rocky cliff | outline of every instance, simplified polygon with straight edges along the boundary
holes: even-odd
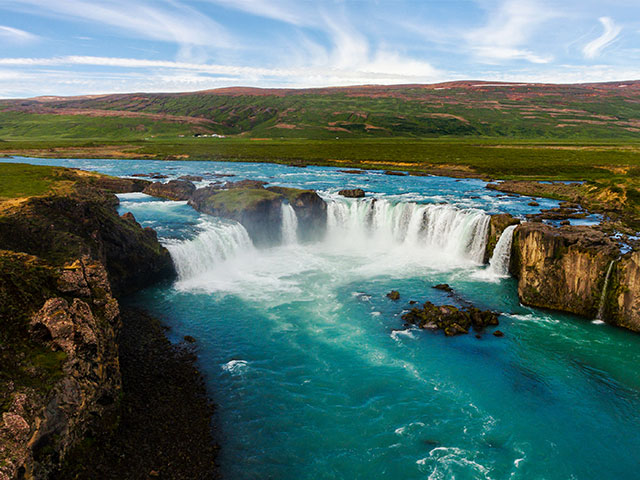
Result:
[[[174,269],[168,252],[158,244],[154,232],[141,228],[129,214],[121,217],[116,213],[117,199],[110,191],[140,191],[144,186],[136,181],[123,181],[64,170],[64,180],[54,185],[44,194],[0,201],[0,370],[0,479],[25,478],[46,479],[73,446],[92,432],[108,430],[116,424],[121,382],[116,336],[120,327],[119,306],[114,294],[127,293],[173,274]]]
[[[558,228],[543,224],[530,222],[522,224],[515,229],[512,248],[511,272],[518,280],[518,292],[521,302],[527,305],[569,312],[592,318],[597,316],[609,266],[618,258],[619,250],[616,244],[603,233],[590,227],[582,226],[569,226]]]
[[[603,319],[611,323],[631,330],[640,332],[640,251],[634,251],[623,256],[619,261],[614,264],[610,279],[609,287],[605,295],[603,309],[602,308]]]

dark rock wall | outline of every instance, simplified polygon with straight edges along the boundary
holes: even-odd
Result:
[[[594,319],[598,312],[606,275],[610,263],[618,257],[619,252],[617,246],[604,234],[589,227],[567,227],[557,228],[540,223],[524,223],[515,229],[512,249],[511,272],[518,280],[518,292],[521,302],[527,305],[574,313]]]

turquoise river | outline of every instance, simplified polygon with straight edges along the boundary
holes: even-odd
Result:
[[[257,250],[241,225],[194,212],[185,202],[164,201],[141,194],[120,194],[120,213],[131,211],[142,225],[153,227],[171,253],[180,275],[175,282],[152,287],[124,301],[147,309],[170,326],[169,336],[177,343],[187,334],[196,338],[200,366],[217,407],[215,418],[221,449],[219,461],[223,478],[236,480],[261,479],[640,479],[640,336],[595,321],[520,306],[514,280],[504,273],[505,258],[494,258],[490,266],[480,265],[489,213],[507,212],[519,216],[556,205],[555,201],[539,199],[540,207],[528,206],[532,198],[508,196],[486,189],[482,180],[383,175],[381,171],[350,175],[331,168],[297,168],[274,164],[113,160],[57,160],[20,158],[1,160],[76,167],[121,176],[155,172],[174,178],[187,174],[204,176],[203,186],[225,174],[287,186],[316,189],[328,204],[327,237],[308,245],[297,242],[295,213],[283,210],[283,245]],[[430,287],[448,282],[462,298],[480,307],[500,311],[501,339],[491,332],[448,338],[441,333],[404,328],[400,316],[412,300],[453,303],[446,293]],[[338,197],[338,189],[360,187],[367,191],[367,198],[355,200]],[[401,299],[395,303],[385,296],[392,289],[400,291]]]

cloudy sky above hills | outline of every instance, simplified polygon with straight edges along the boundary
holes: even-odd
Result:
[[[429,83],[463,79],[567,83],[640,79],[640,2],[629,0],[289,0],[0,0],[0,97],[10,97],[144,91],[187,91],[237,85],[272,87],[298,87],[359,84]]]

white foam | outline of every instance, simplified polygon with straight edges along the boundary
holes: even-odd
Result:
[[[245,360],[231,360],[222,366],[222,370],[223,370],[233,375],[237,375],[243,373],[248,367],[248,362]]]

